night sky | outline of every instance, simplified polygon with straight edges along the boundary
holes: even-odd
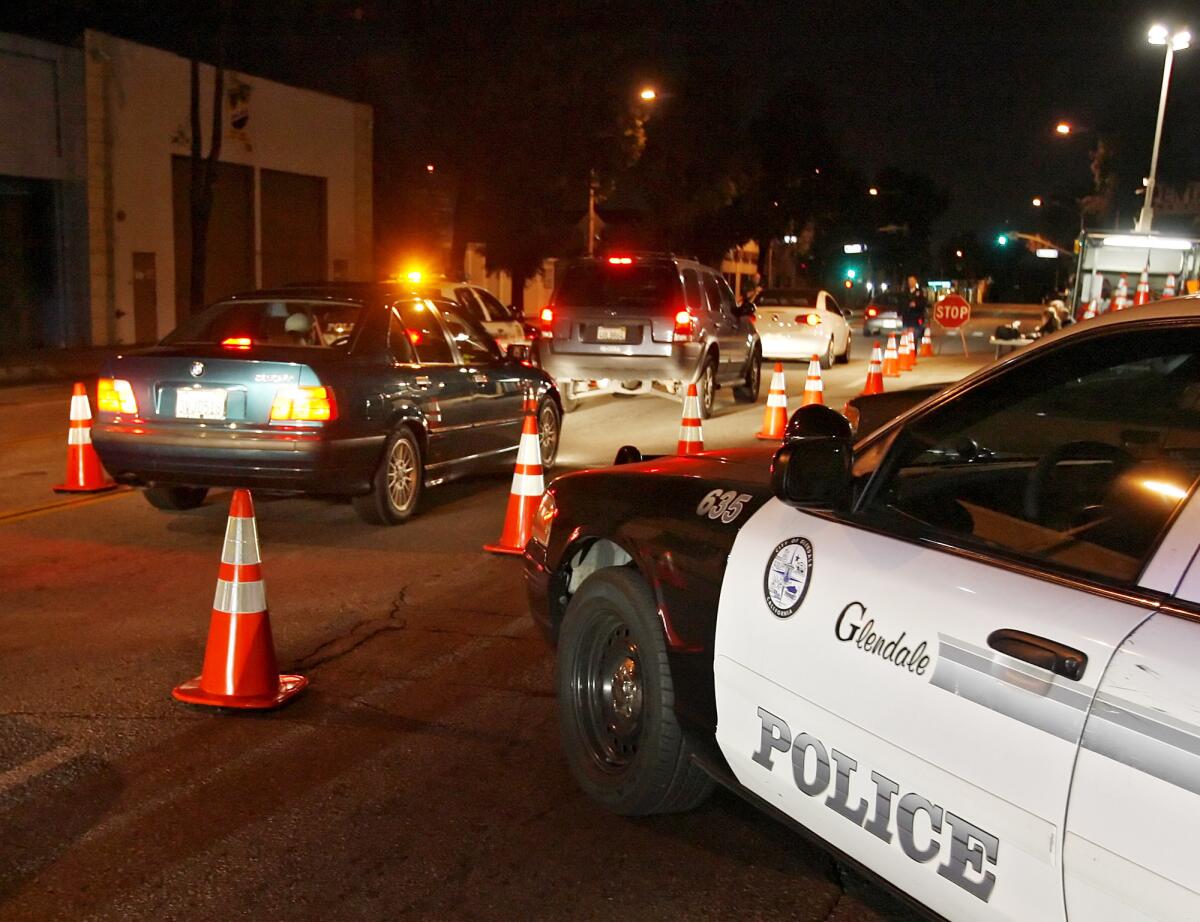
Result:
[[[826,119],[844,160],[868,176],[887,165],[927,173],[950,194],[950,207],[934,227],[938,237],[971,229],[987,236],[1001,228],[1026,229],[1037,220],[1029,200],[1036,195],[1073,205],[1091,184],[1087,153],[1095,134],[1081,133],[1063,140],[1052,132],[1061,118],[1117,139],[1125,162],[1121,193],[1128,197],[1130,218],[1138,202],[1131,194],[1148,168],[1164,51],[1145,42],[1150,23],[1189,24],[1200,45],[1200,6],[1169,0],[1160,3],[1060,2],[925,3],[903,0],[884,3],[664,0],[635,7],[664,34],[657,52],[668,58],[679,50],[669,33],[717,31],[743,40],[760,25],[764,38],[757,52],[782,66],[799,58],[826,102]],[[285,7],[240,5],[246,32],[256,33],[243,67],[250,72],[356,97],[346,57],[378,55],[391,35],[402,31],[414,5],[453,11],[456,4],[428,0],[415,4],[363,0],[375,17],[364,41],[346,40],[345,21],[353,2],[314,1],[291,26],[331,34],[329,67],[313,68],[311,61],[287,61],[286,46],[272,46],[271,25]],[[0,11],[0,28],[57,40],[84,24],[179,51],[184,40],[170,20],[183,7],[130,3],[12,0]],[[1181,184],[1200,179],[1200,46],[1177,55],[1160,164],[1160,182]],[[730,56],[728,91],[738,93],[739,60]],[[417,144],[408,156],[424,157]]]

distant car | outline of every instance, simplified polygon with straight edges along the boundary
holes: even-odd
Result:
[[[654,391],[681,398],[690,382],[697,385],[701,417],[710,417],[717,387],[730,387],[737,402],[755,403],[760,389],[762,352],[750,311],[737,306],[732,290],[720,273],[695,261],[666,254],[632,254],[575,261],[561,271],[551,302],[542,312],[541,364],[557,382],[568,411],[580,398],[602,393],[646,394]]]
[[[536,327],[526,322],[524,316],[514,308],[505,305],[494,295],[483,287],[464,282],[453,282],[441,280],[430,280],[413,286],[414,293],[424,297],[454,301],[464,308],[468,315],[480,323],[495,340],[503,352],[509,345],[528,344],[538,335]]]
[[[1193,840],[1200,821],[1200,558],[1200,298],[1146,304],[1053,334],[957,383],[856,442],[832,408],[815,405],[798,409],[774,458],[760,447],[640,460],[634,447],[622,449],[622,465],[558,477],[544,495],[524,557],[531,614],[557,651],[555,680],[561,742],[568,767],[584,793],[618,815],[669,813],[696,807],[720,782],[942,918],[967,922],[1200,919],[1200,869]],[[610,839],[619,842],[629,829],[613,818]]]
[[[554,385],[544,373],[523,363],[525,347],[511,346],[507,357],[473,317],[452,301],[417,298],[401,287],[382,284],[340,284],[249,293],[226,299],[191,317],[155,347],[124,353],[110,360],[100,381],[93,441],[106,468],[118,482],[142,486],[151,505],[176,511],[200,505],[210,487],[226,486],[351,497],[360,516],[374,524],[398,524],[416,512],[423,487],[481,468],[512,462],[519,440],[526,389],[536,394],[543,465],[553,466],[559,441],[561,409]]]
[[[875,336],[888,333],[899,332],[904,326],[900,311],[899,296],[891,293],[882,293],[872,298],[863,311],[863,330],[865,336]]]
[[[841,363],[848,362],[853,334],[844,312],[830,293],[820,289],[766,289],[756,299],[755,321],[762,346],[764,360],[807,359],[817,355],[823,368],[830,368],[835,361]]]

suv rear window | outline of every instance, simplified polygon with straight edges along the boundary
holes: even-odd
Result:
[[[239,300],[215,304],[190,318],[163,339],[163,344],[218,344],[230,338],[248,338],[255,343],[323,348],[342,347],[348,345],[358,325],[362,309],[360,305],[301,300]]]
[[[631,265],[579,264],[565,269],[553,302],[561,307],[598,306],[619,306],[669,310],[681,300],[681,282],[677,271],[673,266],[661,264],[656,265],[636,264]]]

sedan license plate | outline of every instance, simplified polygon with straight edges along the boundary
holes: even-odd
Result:
[[[177,418],[211,420],[224,420],[226,415],[227,390],[208,388],[203,389],[181,388],[176,391],[176,409],[175,414]]]
[[[626,340],[627,336],[627,328],[624,326],[607,326],[601,325],[597,327],[597,340],[602,341],[617,341],[622,342]]]

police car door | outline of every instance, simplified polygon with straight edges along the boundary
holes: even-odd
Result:
[[[960,388],[862,449],[856,462],[857,504],[847,512],[805,511],[773,499],[744,525],[733,548],[721,597],[714,653],[719,745],[741,784],[932,908],[950,918],[1063,919],[1062,832],[1075,755],[1086,716],[1113,650],[1158,606],[1161,596],[1138,585],[1142,567],[1179,498],[1178,475],[1161,473],[1181,428],[1195,425],[1200,337],[1193,331],[1120,327],[1120,346],[1103,330],[1027,354]]]

